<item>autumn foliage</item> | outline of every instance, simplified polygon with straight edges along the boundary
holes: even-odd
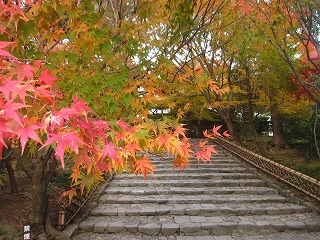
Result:
[[[0,44],[0,65],[1,69],[0,82],[0,155],[3,148],[7,148],[10,141],[19,141],[22,154],[27,151],[28,155],[36,161],[38,156],[53,154],[63,168],[68,164],[72,171],[71,179],[73,188],[62,195],[71,197],[80,189],[82,193],[86,192],[103,180],[102,175],[106,172],[121,172],[125,170],[137,174],[143,174],[145,180],[148,173],[154,173],[154,167],[146,154],[165,153],[174,155],[173,166],[182,169],[188,165],[188,160],[193,153],[189,142],[185,135],[185,130],[178,122],[146,119],[134,124],[128,124],[121,120],[111,121],[101,119],[88,105],[84,100],[79,99],[77,95],[73,96],[71,104],[67,104],[63,98],[63,94],[59,89],[57,85],[58,78],[52,75],[50,70],[45,67],[44,61],[34,60],[24,61],[17,58],[11,53],[16,46],[15,42],[2,42]],[[16,27],[19,21],[27,21],[24,11],[14,3],[5,4],[1,16],[8,15],[7,24],[13,22]],[[209,161],[211,154],[216,152],[212,146],[207,147],[205,142],[200,142],[200,150],[196,155],[199,161]],[[10,36],[5,29],[1,27],[1,33]],[[213,129],[214,134],[219,135],[218,127]],[[26,4],[34,4],[29,0]],[[213,134],[205,134],[211,138]]]

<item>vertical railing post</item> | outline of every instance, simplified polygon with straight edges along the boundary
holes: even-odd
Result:
[[[58,228],[61,232],[64,228],[65,224],[65,214],[66,212],[64,206],[61,206],[59,210],[58,217]]]

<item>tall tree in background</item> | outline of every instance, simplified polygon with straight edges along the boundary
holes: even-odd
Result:
[[[261,2],[251,1],[247,1],[243,3],[248,13],[247,15],[255,25],[267,38],[269,43],[275,47],[280,55],[286,62],[295,78],[301,87],[315,103],[315,109],[317,109],[320,103],[320,83],[319,79],[320,71],[319,65],[320,41],[319,34],[320,30],[319,19],[320,6],[319,1],[313,0],[309,1],[301,0],[296,1],[265,1]],[[305,76],[301,70],[301,65],[310,65],[316,71],[308,76]],[[316,148],[318,149],[316,126],[313,132]],[[315,117],[315,127],[317,121]],[[317,150],[319,156],[319,150]]]
[[[21,167],[32,180],[33,196],[33,229],[35,236],[44,232],[50,232],[50,224],[47,224],[48,209],[47,186],[60,160],[62,167],[68,162],[72,171],[72,188],[63,195],[71,197],[80,191],[83,195],[100,182],[104,172],[123,171],[146,175],[153,172],[153,166],[148,158],[138,153],[149,153],[166,152],[174,155],[173,166],[182,169],[187,165],[191,152],[190,145],[180,124],[174,120],[152,120],[148,118],[149,102],[158,97],[156,87],[159,79],[151,71],[154,67],[149,55],[153,49],[146,39],[152,39],[147,33],[158,27],[163,23],[149,21],[148,17],[153,15],[147,1],[139,1],[141,5],[137,6],[138,1],[65,1],[1,1],[2,10],[0,14],[1,22],[0,44],[1,76],[0,120],[1,124],[0,149],[7,148],[9,139],[20,142],[15,151],[20,152],[18,161]],[[197,155],[199,159],[210,160],[211,150],[204,150]],[[130,124],[117,119],[121,118],[130,120]],[[147,31],[145,35],[139,35],[143,29]],[[159,11],[160,16],[166,16],[165,12]],[[78,98],[86,98],[89,103]],[[137,56],[137,63],[133,62]]]
[[[319,33],[319,16],[320,6],[318,0],[304,1],[306,0],[290,1],[277,1],[264,1],[260,2],[254,1],[241,1],[247,12],[243,12],[267,38],[269,43],[273,45],[277,50],[279,54],[287,63],[291,71],[297,79],[300,85],[313,100],[318,104],[320,103],[319,96],[319,89],[316,82],[311,83],[302,77],[298,70],[300,64],[299,59],[313,65],[317,70],[320,73],[317,61],[319,61],[319,48],[320,44]]]

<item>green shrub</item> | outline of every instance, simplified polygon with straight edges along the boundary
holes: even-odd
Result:
[[[0,223],[0,237],[1,235],[5,235],[9,232],[5,229],[4,228]]]
[[[51,179],[51,184],[52,184],[57,187],[62,188],[66,188],[70,187],[71,183],[71,181],[70,176],[72,172],[69,170],[58,170],[57,174]]]

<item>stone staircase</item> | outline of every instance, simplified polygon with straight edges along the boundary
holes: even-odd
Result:
[[[218,148],[218,155],[214,156],[212,163],[202,163],[198,164],[196,159],[191,159],[189,168],[181,172],[177,169],[172,169],[172,158],[168,157],[161,158],[154,156],[150,158],[156,167],[155,175],[149,175],[145,182],[141,176],[123,174],[115,177],[97,200],[96,206],[92,208],[88,217],[79,223],[77,235],[71,238],[75,240],[96,239],[189,239],[196,240],[212,239],[320,239],[320,214],[302,205],[291,203],[288,198],[281,195],[257,174],[255,170],[222,149]]]

